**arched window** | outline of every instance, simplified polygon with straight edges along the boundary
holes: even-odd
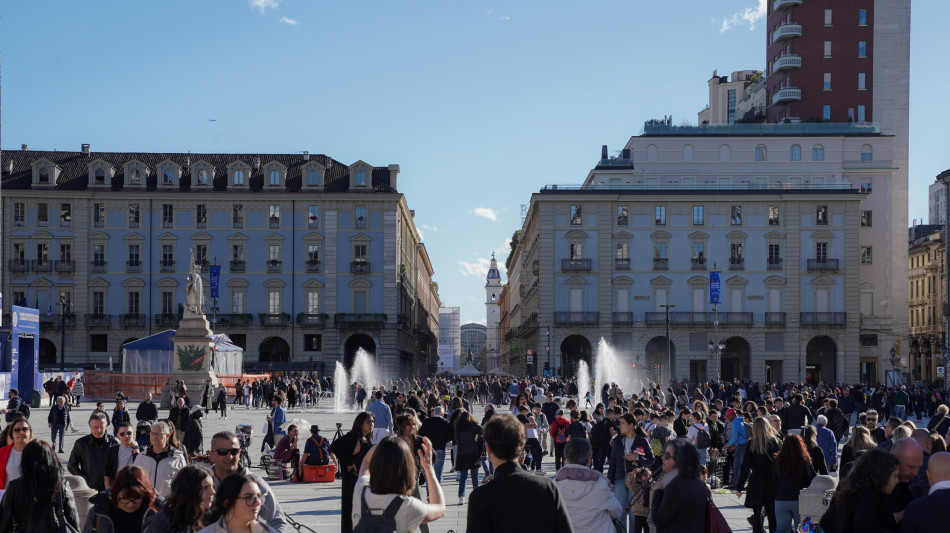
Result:
[[[313,186],[319,186],[319,173],[315,170],[311,170],[308,175],[308,185]]]
[[[275,169],[270,172],[269,181],[269,185],[276,186],[280,184],[280,171]]]
[[[49,170],[46,168],[40,168],[39,171],[39,183],[49,183],[50,181],[49,174]]]
[[[790,148],[790,161],[801,161],[801,147],[797,144],[793,144]]]
[[[824,149],[822,145],[818,144],[813,147],[812,154],[812,161],[824,161]]]
[[[731,158],[731,149],[729,145],[725,144],[720,146],[719,151],[719,162],[729,162]]]
[[[694,159],[694,149],[692,145],[685,145],[682,150],[682,157],[684,162],[692,162]]]
[[[95,183],[104,183],[105,181],[105,177],[103,169],[102,170],[101,168],[96,170],[94,175]]]
[[[867,144],[862,146],[860,160],[864,162],[865,161],[873,161],[873,155],[871,146]]]
[[[647,146],[646,156],[648,162],[656,162],[658,159],[658,149],[656,145],[652,145]]]
[[[203,169],[199,171],[198,176],[198,184],[203,185],[207,185],[208,183],[208,175],[207,170]]]
[[[172,185],[174,182],[174,175],[172,171],[167,169],[163,172],[163,185]]]
[[[244,174],[242,170],[235,170],[233,174],[233,181],[234,185],[243,185],[244,183]]]
[[[767,150],[765,145],[758,145],[755,149],[755,161],[767,161]]]

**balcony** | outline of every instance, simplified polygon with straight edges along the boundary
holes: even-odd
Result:
[[[539,260],[534,260],[532,263],[532,267],[531,269],[533,274],[537,275],[539,271]]]
[[[715,314],[711,312],[670,312],[670,322],[675,324],[690,325],[711,325],[715,320]]]
[[[358,274],[365,275],[371,273],[370,263],[365,261],[352,261],[350,268],[351,274]]]
[[[52,268],[51,262],[47,260],[31,260],[31,270],[34,272],[50,272]]]
[[[93,260],[90,267],[91,272],[98,273],[106,272],[106,261],[102,260]]]
[[[775,0],[773,7],[773,13],[786,9],[792,6],[802,5],[802,0]]]
[[[654,325],[665,324],[666,320],[666,312],[646,312],[644,316],[644,322],[648,325]]]
[[[297,324],[303,326],[308,326],[323,327],[329,318],[329,315],[325,313],[298,313],[296,318],[297,320]]]
[[[597,326],[599,322],[599,312],[569,312],[562,311],[554,313],[554,321],[555,325],[574,326]]]
[[[9,259],[8,262],[8,267],[11,272],[26,272],[29,270],[27,261],[24,259]]]
[[[210,269],[210,262],[206,259],[200,259],[195,261],[195,265],[199,268],[202,273],[208,273]]]
[[[175,272],[175,260],[164,260],[160,262],[160,272]]]
[[[782,258],[775,258],[771,257],[767,259],[767,270],[783,270],[783,262]]]
[[[54,268],[56,272],[69,273],[74,272],[75,268],[75,264],[73,260],[63,259],[54,261]]]
[[[521,336],[530,331],[535,330],[539,327],[538,314],[536,313],[532,313],[519,325],[509,331],[510,337],[516,338]]]
[[[266,262],[266,272],[281,272],[282,268],[282,260],[271,259]]]
[[[251,323],[252,319],[252,315],[249,313],[233,313],[229,315],[222,315],[222,317],[226,317],[228,322],[232,326],[247,326]]]
[[[738,325],[753,326],[753,312],[719,312],[720,323],[728,325]]]
[[[802,25],[795,23],[787,23],[779,26],[773,33],[772,43],[789,38],[798,37],[802,36]]]
[[[261,313],[258,315],[261,326],[268,327],[284,327],[290,324],[290,315],[287,313]]]
[[[269,217],[269,227],[273,229],[277,229],[280,228],[280,218],[278,217],[273,216]]]
[[[630,270],[630,258],[615,258],[615,270]]]
[[[321,262],[315,259],[311,259],[306,261],[306,272],[312,272],[317,273],[321,271]]]
[[[744,257],[730,257],[729,262],[729,270],[744,270]]]
[[[793,101],[799,101],[802,99],[801,94],[801,90],[797,88],[783,88],[774,93],[772,101],[772,105],[779,105],[777,104]]]
[[[669,262],[668,258],[653,258],[653,270],[669,270]]]
[[[591,271],[592,265],[592,259],[573,258],[561,259],[561,267],[562,271]]]
[[[839,259],[807,259],[807,271],[817,271],[821,272],[830,271],[837,272],[839,267]]]
[[[51,327],[56,329],[60,329],[64,326],[67,328],[73,328],[76,324],[76,313],[70,313],[62,314],[59,313],[51,315],[42,315],[40,321],[41,326],[46,324],[46,327]]]
[[[706,270],[706,262],[704,257],[696,257],[691,259],[691,270]]]
[[[171,229],[175,226],[172,219],[164,219],[163,217],[162,224],[162,228],[167,229]]]
[[[339,328],[350,329],[373,328],[380,328],[384,326],[387,319],[387,315],[383,313],[337,313],[334,317],[335,325]]]
[[[615,325],[619,325],[632,326],[634,321],[634,314],[631,312],[612,312],[612,323]]]
[[[86,325],[88,328],[105,327],[110,327],[111,323],[112,315],[108,314],[96,314],[92,314],[86,315]]]
[[[410,316],[407,314],[398,314],[397,317],[397,326],[401,329],[409,329],[410,324],[409,323]],[[510,330],[508,333],[510,334]]]
[[[800,312],[800,322],[802,326],[818,326],[845,327],[846,323],[846,312]]]
[[[801,68],[802,64],[801,56],[794,54],[787,54],[779,57],[777,61],[774,62],[773,67],[773,73],[791,69]]]
[[[120,316],[120,326],[132,328],[145,328],[147,321],[147,315],[138,313],[128,313]]]
[[[131,273],[132,272],[142,272],[142,268],[141,261],[137,260],[126,261],[126,271]]]
[[[237,229],[243,228],[243,218],[233,218],[232,221],[232,228]]]
[[[765,312],[765,324],[768,326],[784,326],[786,323],[786,312]]]
[[[172,327],[177,326],[178,322],[178,318],[176,314],[168,313],[154,315],[153,319],[156,326],[163,327]]]
[[[244,260],[230,260],[230,272],[245,272],[246,265]]]

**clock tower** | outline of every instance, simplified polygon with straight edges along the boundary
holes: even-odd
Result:
[[[493,252],[489,271],[486,277],[486,328],[487,338],[486,343],[488,368],[483,370],[490,371],[497,369],[499,364],[499,334],[500,312],[498,300],[501,290],[501,279],[494,254]]]

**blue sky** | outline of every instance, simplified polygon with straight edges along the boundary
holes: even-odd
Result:
[[[508,251],[507,240],[520,225],[520,207],[545,183],[580,183],[597,160],[603,143],[615,151],[640,130],[644,120],[668,115],[694,123],[707,98],[706,82],[716,68],[722,76],[735,70],[765,67],[764,0],[595,1],[582,3],[556,0],[503,3],[483,1],[367,1],[333,2],[302,0],[76,1],[5,2],[0,10],[3,147],[75,150],[84,142],[101,151],[321,152],[347,164],[362,158],[373,165],[401,164],[399,190],[406,194],[434,265],[444,305],[461,307],[462,322],[484,322],[484,276],[493,250],[502,263]],[[950,2],[914,2],[912,20],[910,178],[910,218],[927,218],[927,188],[937,173],[950,167],[947,129],[950,107],[946,102],[947,69],[933,67],[948,52],[940,23],[950,19]]]

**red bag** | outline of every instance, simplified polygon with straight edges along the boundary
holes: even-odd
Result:
[[[710,495],[707,499],[706,522],[705,533],[733,533],[720,510],[714,504]]]

